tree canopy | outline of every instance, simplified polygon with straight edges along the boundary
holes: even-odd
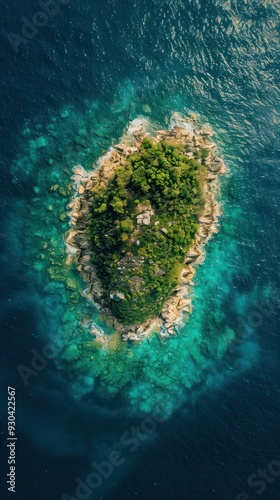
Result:
[[[193,241],[198,228],[198,218],[204,206],[203,185],[207,171],[204,163],[208,151],[202,150],[196,154],[196,159],[190,159],[186,154],[186,146],[178,142],[156,142],[147,137],[137,152],[128,156],[125,165],[116,169],[114,177],[106,185],[92,189],[93,199],[87,230],[92,249],[92,260],[103,286],[105,300],[115,317],[123,324],[139,324],[160,313],[164,303],[178,283],[185,256]]]

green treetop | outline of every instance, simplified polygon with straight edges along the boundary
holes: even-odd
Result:
[[[93,200],[87,231],[92,247],[92,259],[98,275],[103,285],[104,297],[115,317],[123,324],[139,324],[160,313],[164,303],[178,283],[185,256],[193,241],[198,228],[198,218],[204,206],[203,185],[207,171],[204,163],[207,155],[204,149],[196,153],[196,159],[190,159],[186,154],[186,146],[178,142],[168,143],[163,141],[157,142],[146,138],[137,152],[128,156],[125,165],[117,168],[114,177],[108,182],[107,186],[93,189]]]

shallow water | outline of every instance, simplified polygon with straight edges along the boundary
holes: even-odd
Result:
[[[21,33],[22,15],[31,18],[39,7],[29,2],[1,5],[4,48],[1,102],[4,116],[1,127],[2,161],[0,190],[2,195],[1,242],[3,342],[3,384],[16,385],[18,401],[17,429],[21,439],[18,458],[17,492],[20,499],[41,499],[60,498],[64,492],[75,497],[75,476],[84,480],[91,469],[91,462],[106,460],[111,446],[120,449],[125,460],[93,493],[92,498],[125,498],[232,499],[245,490],[254,499],[257,491],[246,483],[248,476],[277,458],[279,394],[277,318],[278,310],[274,293],[279,289],[279,215],[277,207],[279,184],[279,71],[277,63],[279,5],[275,2],[210,1],[135,2],[79,2],[71,0],[15,55],[7,38],[9,32]],[[33,349],[42,350],[48,341],[61,348],[70,341],[86,342],[89,335],[76,329],[83,308],[98,321],[95,306],[88,307],[76,294],[69,308],[71,291],[61,282],[50,281],[47,269],[65,256],[61,234],[68,228],[67,219],[62,220],[70,194],[67,190],[70,169],[78,162],[88,169],[109,146],[117,142],[130,121],[142,115],[165,127],[173,111],[198,113],[216,131],[215,140],[229,170],[222,180],[220,231],[207,246],[207,258],[195,275],[194,313],[179,335],[163,345],[156,339],[133,350],[134,363],[128,367],[126,354],[110,353],[102,359],[103,389],[87,366],[83,378],[74,364],[62,364],[58,355],[25,386],[16,368],[20,364],[30,366]],[[143,422],[144,414],[154,415],[159,402],[167,420],[157,424],[151,435],[145,434],[138,449],[132,452],[120,437]],[[266,486],[265,498],[277,499],[280,478]],[[235,342],[225,355],[225,336],[229,329],[235,333]],[[116,368],[123,365],[129,380],[122,390]],[[66,196],[49,190],[57,181],[66,191]],[[117,393],[114,399],[107,397],[104,386]],[[72,274],[80,290],[84,286],[77,275]]]

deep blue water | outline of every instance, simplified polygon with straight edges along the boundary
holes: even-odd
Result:
[[[14,498],[6,490],[6,385],[17,387],[17,484],[15,497],[19,500],[55,500],[67,493],[75,498],[75,477],[85,479],[92,470],[91,461],[105,461],[112,449],[120,449],[125,459],[89,498],[124,499],[234,500],[243,491],[248,494],[239,500],[259,498],[277,500],[280,492],[280,474],[264,481],[265,490],[258,496],[259,484],[254,487],[247,485],[247,478],[261,469],[267,469],[273,460],[280,459],[279,307],[272,297],[279,289],[279,161],[280,157],[279,26],[279,6],[276,2],[256,0],[164,1],[70,1],[26,44],[22,43],[16,55],[7,36],[11,32],[20,35],[24,16],[29,19],[40,9],[36,1],[19,2],[13,0],[0,6],[2,32],[1,69],[1,244],[1,412],[3,427],[1,438],[1,499]],[[141,113],[143,105],[150,104],[154,121],[162,121],[172,111],[196,111],[215,129],[219,147],[231,171],[223,196],[225,215],[221,220],[221,231],[211,244],[209,254],[222,246],[229,233],[235,246],[228,246],[225,273],[231,272],[230,289],[222,281],[213,292],[212,304],[214,317],[217,296],[230,325],[236,332],[241,318],[251,325],[250,336],[239,340],[217,371],[213,370],[199,396],[188,399],[134,452],[120,442],[122,434],[141,424],[143,418],[122,411],[122,398],[106,402],[96,394],[75,398],[69,388],[68,374],[58,370],[52,362],[25,387],[17,371],[18,364],[30,365],[31,349],[42,349],[48,330],[53,332],[57,298],[40,291],[36,277],[23,264],[25,211],[31,202],[38,172],[27,175],[29,159],[22,163],[22,172],[11,168],[18,154],[23,156],[27,139],[21,132],[27,127],[44,126],[66,106],[81,118],[92,102],[98,103],[99,120],[113,123],[113,127],[103,139],[106,147],[118,137],[127,123]],[[61,138],[62,144],[71,132],[72,122]],[[214,329],[216,323],[209,317],[204,320]],[[215,266],[209,264],[209,272],[216,274]],[[201,271],[201,280],[207,280],[207,272]],[[101,153],[97,148],[93,154],[94,159]]]

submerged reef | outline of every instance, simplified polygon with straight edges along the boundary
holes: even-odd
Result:
[[[207,258],[204,265],[206,243],[218,229],[219,203],[219,176],[225,169],[223,162],[216,155],[216,146],[212,139],[213,131],[196,116],[186,118],[177,113],[163,120],[157,125],[143,117],[133,120],[122,137],[127,117],[120,114],[119,109],[111,111],[109,116],[95,104],[87,104],[87,110],[81,114],[69,107],[61,113],[61,118],[52,117],[49,123],[30,125],[21,133],[25,149],[11,167],[15,180],[27,179],[31,188],[30,204],[21,205],[23,245],[19,251],[27,267],[28,279],[38,283],[37,294],[41,314],[40,333],[57,345],[59,353],[54,362],[68,380],[70,390],[77,397],[93,390],[107,405],[107,399],[119,394],[126,409],[135,412],[159,412],[166,416],[203,386],[206,375],[216,373],[221,377],[225,354],[235,337],[225,312],[222,296],[230,289],[232,268],[228,264],[228,251],[234,252],[231,223],[236,214],[233,207],[223,219],[224,231],[207,243]],[[91,230],[87,230],[94,214],[94,184],[103,183],[106,191],[107,179],[114,178],[116,170],[125,166],[141,148],[147,139],[154,144],[176,143],[176,149],[184,148],[184,164],[189,165],[191,160],[201,172],[202,203],[194,207],[193,217],[194,230],[187,241],[178,227],[178,236],[183,239],[181,269],[175,270],[180,282],[166,292],[162,309],[155,310],[155,315],[139,325],[122,323],[111,304],[121,305],[123,291],[116,285],[104,298],[103,283],[99,277],[93,257],[94,244]],[[167,245],[172,231],[172,214],[156,213],[150,190],[139,195],[149,200],[151,207],[144,204],[139,197],[140,211],[134,214],[133,231],[126,216],[118,219],[122,224],[120,235],[121,245],[130,245],[130,235],[138,229],[149,230],[153,222],[163,245]],[[168,267],[154,266],[156,276],[165,287]],[[171,250],[165,250],[166,258],[172,259]],[[136,248],[138,239],[143,241],[143,234],[134,240]],[[168,130],[159,130],[168,124]]]
[[[203,259],[203,247],[217,227],[218,208],[215,199],[218,176],[226,170],[223,161],[214,155],[215,143],[209,139],[213,132],[207,127],[195,128],[194,118],[181,118],[180,122],[166,130],[157,131],[152,135],[134,121],[120,143],[112,148],[98,163],[91,172],[85,172],[81,166],[74,168],[75,195],[69,206],[72,228],[66,236],[66,246],[70,255],[76,254],[77,269],[88,283],[87,297],[94,301],[111,326],[122,333],[123,340],[139,341],[155,330],[162,336],[166,337],[175,334],[183,320],[183,314],[191,314],[191,302],[188,291],[195,271],[192,264]]]

